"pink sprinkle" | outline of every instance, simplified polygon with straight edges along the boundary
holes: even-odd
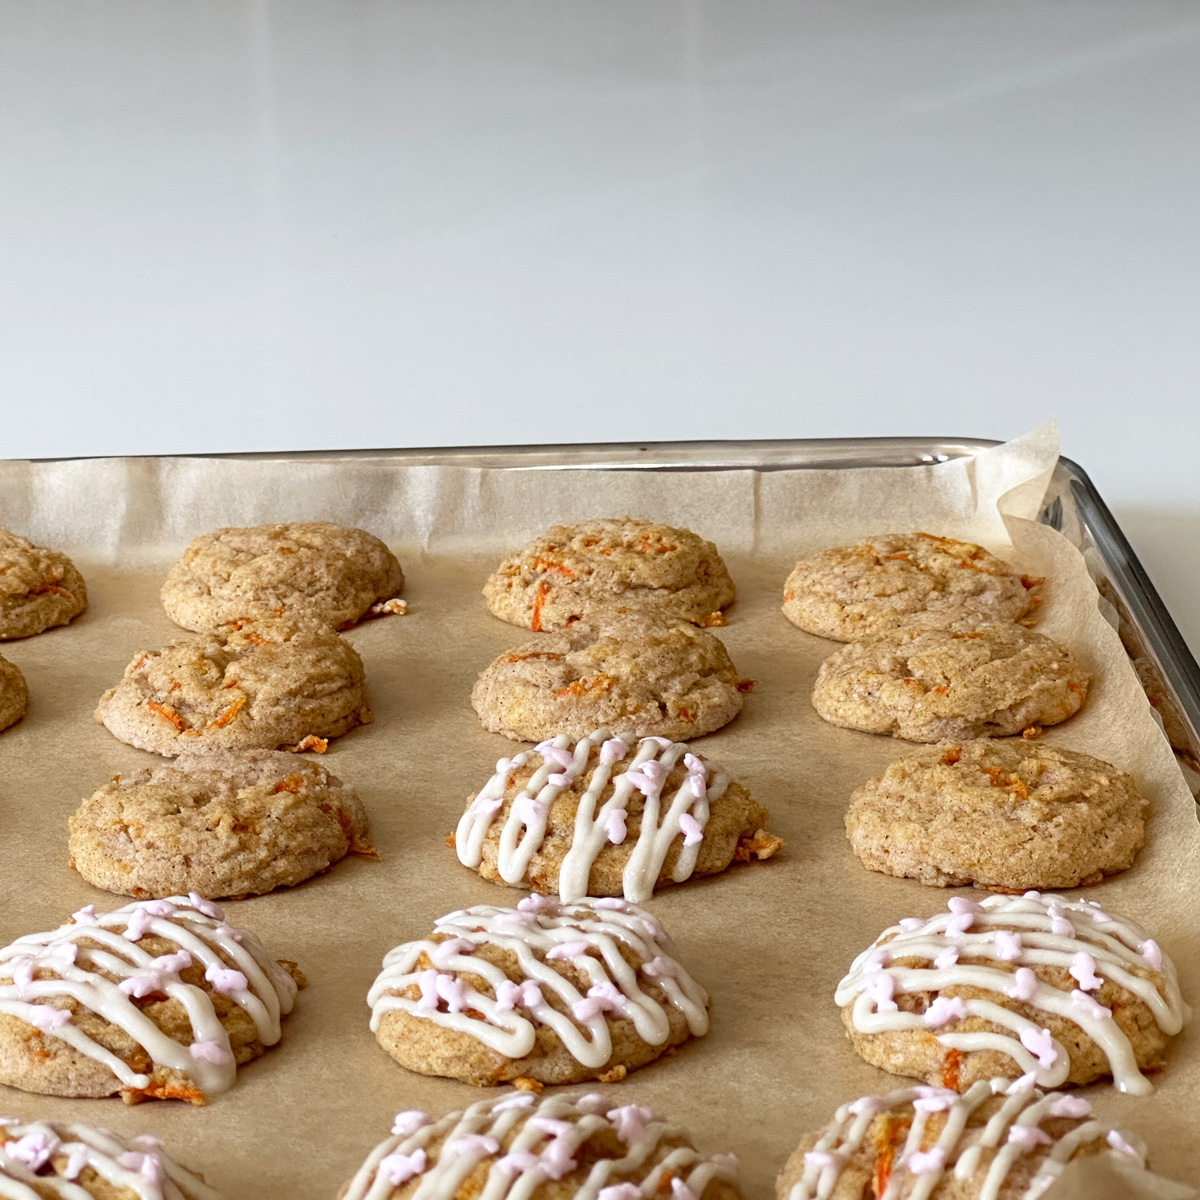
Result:
[[[561,906],[558,901],[551,897],[538,894],[532,894],[520,900],[517,905],[517,909],[522,913],[543,914],[556,916],[561,914]]]
[[[1113,1149],[1122,1154],[1141,1161],[1142,1156],[1122,1135],[1119,1131],[1114,1129],[1109,1132],[1105,1139],[1107,1144]]]
[[[580,1021],[586,1023],[606,1012],[623,1010],[626,998],[611,982],[603,981],[590,987],[586,997],[572,1005],[572,1014]]]
[[[120,1166],[138,1173],[153,1183],[161,1183],[163,1176],[163,1169],[158,1155],[152,1153],[144,1154],[132,1151],[123,1154],[118,1157],[117,1161]]]
[[[653,1111],[647,1107],[635,1104],[627,1104],[609,1110],[605,1115],[616,1127],[618,1135],[624,1143],[630,1146],[643,1135],[646,1125],[653,1120]]]
[[[568,768],[573,764],[574,758],[573,752],[565,746],[557,746],[553,740],[546,740],[535,746],[535,751],[540,754],[546,762],[552,762],[562,768]]]
[[[905,931],[912,932],[922,928],[926,925],[925,919],[913,917],[906,917],[900,919],[898,923],[901,929]]]
[[[913,1102],[914,1110],[922,1112],[935,1112],[948,1110],[957,1102],[959,1098],[957,1093],[945,1088],[927,1086],[920,1086],[916,1088],[917,1095]]]
[[[9,960],[13,980],[19,997],[24,997],[28,988],[32,984],[35,962],[31,956],[23,955],[18,955]]]
[[[1104,1020],[1112,1017],[1112,1011],[1101,1004],[1086,992],[1077,989],[1072,991],[1070,996],[1072,1005],[1088,1017],[1095,1020]]]
[[[409,1136],[418,1129],[430,1123],[431,1118],[427,1113],[421,1110],[405,1110],[396,1114],[391,1129],[391,1133],[396,1136]]]
[[[1056,1117],[1076,1119],[1085,1118],[1091,1114],[1093,1108],[1088,1100],[1079,1097],[1064,1095],[1056,1098],[1050,1106],[1048,1110],[1051,1116]]]
[[[548,960],[558,960],[571,959],[586,954],[590,947],[590,942],[576,939],[558,943],[549,950],[544,957]]]
[[[958,962],[959,952],[957,948],[953,946],[948,946],[939,953],[933,961],[936,969],[943,970],[947,970],[953,967]]]
[[[496,1155],[499,1150],[499,1143],[494,1139],[485,1135],[467,1134],[450,1143],[447,1148],[452,1154],[469,1155],[476,1155],[480,1157],[487,1157]]]
[[[666,771],[662,764],[655,760],[648,760],[637,767],[626,772],[624,778],[647,797],[657,796],[666,777]]]
[[[617,736],[606,741],[602,744],[600,752],[600,762],[605,765],[610,765],[625,758],[629,750],[629,745]]]
[[[138,907],[130,914],[124,935],[127,940],[137,942],[149,932],[154,920],[153,915]]]
[[[45,1165],[56,1151],[60,1143],[58,1137],[51,1133],[35,1131],[27,1134],[18,1140],[6,1143],[3,1148],[4,1152],[9,1158],[23,1162],[35,1173]]]
[[[1082,990],[1087,991],[1098,989],[1103,981],[1095,972],[1095,962],[1091,955],[1081,951],[1074,956],[1068,973],[1077,980]]]
[[[683,1179],[676,1177],[671,1179],[671,1188],[672,1200],[699,1200],[699,1198]]]
[[[821,1171],[831,1169],[840,1170],[847,1160],[846,1154],[840,1151],[820,1150],[815,1150],[804,1153],[804,1161],[806,1168]]]
[[[598,909],[614,911],[625,913],[633,911],[633,906],[623,899],[616,897],[606,897],[594,900],[594,907]]]
[[[947,907],[955,915],[981,915],[986,911],[981,903],[965,897],[956,896],[949,899]]]
[[[496,1167],[501,1170],[515,1176],[532,1170],[541,1164],[540,1156],[536,1155],[529,1151],[517,1149],[509,1152],[497,1160]]]
[[[485,797],[481,795],[474,800],[471,806],[472,813],[476,815],[492,816],[503,807],[503,798]]]
[[[1010,1129],[1007,1141],[1027,1153],[1040,1144],[1052,1144],[1052,1139],[1047,1133],[1034,1125],[1014,1124]]]
[[[162,986],[161,974],[150,969],[144,969],[124,979],[118,984],[119,990],[126,994],[137,998],[141,998],[161,990]]]
[[[552,1180],[558,1180],[575,1168],[577,1164],[572,1152],[572,1148],[569,1142],[562,1140],[556,1140],[545,1147],[542,1153],[540,1166],[543,1172]]]
[[[228,995],[246,991],[248,987],[248,982],[246,977],[242,972],[222,966],[218,963],[214,962],[209,964],[205,972],[205,979],[213,984],[214,990],[221,994]]]
[[[1052,1067],[1058,1058],[1058,1052],[1053,1043],[1052,1035],[1048,1029],[1038,1029],[1031,1027],[1021,1029],[1019,1036],[1020,1042],[1033,1054],[1037,1057],[1040,1066],[1044,1069]]]
[[[141,903],[141,908],[155,917],[166,918],[174,915],[177,910],[175,905],[166,900],[152,900]]]
[[[421,993],[417,1003],[418,1009],[429,1010],[436,1010],[438,1006],[437,985],[437,971],[432,969],[427,969],[420,974],[418,984]]]
[[[383,1158],[379,1163],[379,1172],[383,1174],[393,1186],[399,1186],[425,1171],[427,1163],[426,1152],[419,1148],[410,1154],[394,1153]]]
[[[223,919],[223,910],[217,905],[207,900],[194,892],[188,892],[188,899],[191,906],[194,910],[211,919],[219,921]]]
[[[193,959],[190,953],[185,950],[180,950],[176,953],[155,957],[149,965],[150,969],[161,974],[177,974],[193,964]]]
[[[506,980],[500,983],[496,989],[496,1009],[502,1012],[510,1011],[518,1005],[529,1010],[539,1007],[545,1002],[540,989],[534,981],[526,980],[519,984]]]
[[[536,916],[527,910],[514,910],[497,914],[495,919],[498,924],[514,927],[523,933],[538,924]]]
[[[451,975],[439,974],[436,979],[436,989],[439,996],[446,1001],[448,1009],[451,1013],[461,1012],[466,1006],[465,992],[462,984]]]
[[[511,811],[514,818],[529,828],[544,819],[549,806],[534,796],[522,793],[513,803]]]
[[[1041,900],[1041,893],[1036,890],[1029,890],[1023,893],[1023,898],[1029,900]]]
[[[1051,933],[1057,936],[1074,938],[1075,934],[1074,925],[1067,919],[1063,909],[1056,903],[1052,903],[1047,907],[1047,912],[1050,919],[1050,925]]]
[[[77,1146],[69,1152],[67,1164],[61,1171],[62,1177],[70,1181],[75,1181],[89,1163],[89,1153],[87,1147]]]
[[[1139,952],[1151,968],[1157,971],[1161,971],[1163,960],[1162,950],[1154,939],[1148,939],[1139,946]]]
[[[610,1185],[603,1188],[597,1193],[596,1200],[639,1200],[641,1193],[639,1186],[629,1183],[622,1183],[615,1185]]]
[[[681,830],[684,834],[684,847],[696,845],[703,841],[703,830],[697,820],[689,813],[685,813],[680,816],[679,822]]]
[[[569,788],[574,780],[574,776],[565,772],[548,775],[547,780],[548,784],[561,789]]]
[[[1009,996],[1022,1002],[1028,1002],[1032,1000],[1038,985],[1037,977],[1031,969],[1026,967],[1016,969],[1013,985],[1006,991]]]
[[[691,753],[685,753],[683,761],[686,770],[692,774],[707,774],[705,763],[697,756]]]
[[[643,964],[641,969],[643,974],[652,979],[665,978],[675,978],[678,974],[678,967],[674,962],[661,956],[655,956],[654,958]]]
[[[502,777],[506,782],[508,776],[521,764],[518,758],[501,757],[495,764],[495,774]]]
[[[189,1046],[189,1052],[194,1059],[220,1065],[233,1061],[233,1057],[227,1048],[212,1040],[199,1039]]]
[[[84,925],[93,925],[97,923],[96,909],[94,904],[89,904],[74,913],[72,918],[75,924]]]
[[[452,938],[445,941],[438,943],[427,953],[436,966],[444,968],[448,967],[451,959],[461,955],[469,955],[473,953],[476,947],[474,942],[464,938]]]
[[[1003,961],[1014,961],[1020,957],[1022,950],[1021,934],[1005,930],[997,930],[994,936],[997,957]]]
[[[619,845],[623,843],[627,836],[626,812],[622,809],[614,809],[606,819],[604,827],[609,842],[615,845]]]
[[[164,1145],[163,1140],[152,1135],[143,1134],[134,1136],[130,1140],[133,1145],[144,1150],[161,1150]]]
[[[574,1126],[570,1122],[549,1117],[535,1117],[528,1119],[527,1125],[544,1133],[551,1138],[561,1137],[570,1133]]]
[[[945,1166],[945,1152],[936,1146],[927,1151],[915,1151],[908,1155],[904,1161],[904,1165],[912,1175],[923,1175],[943,1171]]]
[[[862,969],[866,972],[881,971],[891,964],[891,956],[886,950],[880,949],[872,952],[863,960]]]
[[[28,1013],[29,1020],[33,1025],[42,1030],[49,1031],[69,1022],[71,1018],[71,1012],[49,1005],[33,1004]]]
[[[960,937],[968,931],[974,923],[974,915],[969,912],[965,912],[959,915],[950,918],[946,926],[946,937]]]
[[[966,1017],[967,1011],[963,1000],[958,997],[943,997],[939,996],[931,1004],[923,1017],[924,1024],[928,1028],[940,1028],[956,1020],[960,1020]]]
[[[866,991],[874,1002],[876,1013],[896,1011],[898,1007],[893,998],[895,987],[895,981],[892,976],[885,973],[881,973],[870,978],[866,986]]]

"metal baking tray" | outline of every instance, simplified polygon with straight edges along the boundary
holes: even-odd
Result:
[[[834,469],[925,466],[969,456],[999,444],[996,440],[966,438],[888,437],[867,438],[654,442],[494,447],[460,447],[240,454],[203,456],[254,459],[318,458],[337,461],[385,461],[407,465],[440,465],[534,471],[552,469],[673,471]],[[1116,520],[1085,471],[1072,460],[1060,457],[1038,520],[1062,533],[1083,553],[1102,596],[1112,607],[1111,615],[1153,706],[1158,710],[1192,792],[1200,803],[1200,667]]]

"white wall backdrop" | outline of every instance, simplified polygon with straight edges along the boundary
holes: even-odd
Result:
[[[214,0],[175,5],[103,0],[83,7],[14,0],[0,8],[0,455],[6,457],[369,446],[930,433],[1006,437],[1057,416],[1066,453],[1084,463],[1119,512],[1196,644],[1200,646],[1200,474],[1195,463],[1200,434],[1200,155],[1200,10],[1189,0],[811,0],[374,0]]]

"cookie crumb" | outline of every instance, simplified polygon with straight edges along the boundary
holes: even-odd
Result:
[[[541,1094],[544,1090],[544,1084],[537,1080],[527,1077],[522,1076],[516,1078],[512,1081],[513,1087],[521,1091],[529,1092],[535,1094]]]

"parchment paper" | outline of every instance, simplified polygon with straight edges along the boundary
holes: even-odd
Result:
[[[1084,712],[1044,735],[1050,742],[1100,755],[1134,773],[1154,805],[1146,847],[1132,870],[1091,893],[1108,907],[1145,923],[1179,965],[1185,997],[1200,998],[1196,921],[1200,908],[1200,834],[1193,803],[1077,551],[1058,534],[1032,523],[1058,451],[1050,428],[971,459],[919,468],[802,472],[507,472],[340,461],[118,460],[45,464],[0,463],[0,524],[73,553],[89,581],[91,609],[70,627],[0,647],[26,673],[32,697],[28,718],[0,736],[0,940],[55,927],[83,903],[114,907],[124,901],[91,888],[66,867],[66,819],[82,798],[115,774],[162,761],[117,742],[90,716],[100,693],[117,680],[133,654],[179,635],[156,598],[164,569],[191,536],[219,525],[321,517],[370,528],[395,546],[408,576],[409,615],[369,622],[347,635],[363,656],[377,721],[333,743],[323,762],[361,792],[383,861],[350,860],[300,888],[227,905],[230,921],[257,930],[277,956],[298,960],[310,978],[278,1048],[242,1070],[235,1088],[206,1106],[56,1100],[0,1089],[0,1109],[15,1116],[86,1120],[130,1133],[152,1132],[233,1200],[330,1200],[402,1108],[448,1111],[480,1098],[470,1086],[408,1074],[381,1051],[368,1031],[365,993],[389,947],[427,933],[437,915],[471,903],[515,903],[520,893],[479,880],[444,843],[466,800],[514,744],[482,730],[467,701],[474,677],[493,657],[530,636],[487,615],[478,589],[500,555],[555,521],[628,512],[690,527],[718,541],[740,591],[722,636],[741,672],[760,681],[736,722],[697,744],[752,788],[788,847],[774,860],[666,891],[649,902],[712,997],[712,1033],[607,1090],[617,1102],[643,1102],[687,1125],[704,1148],[738,1153],[747,1197],[769,1197],[776,1174],[804,1131],[823,1125],[838,1102],[905,1082],[862,1063],[849,1049],[831,993],[853,956],[897,918],[940,910],[949,893],[866,872],[848,850],[842,823],[848,793],[911,745],[824,725],[808,701],[817,666],[837,646],[797,630],[778,611],[783,580],[799,555],[876,531],[918,529],[974,537],[1048,579],[1040,629],[1072,646],[1096,676]],[[1107,1085],[1086,1089],[1101,1113],[1141,1132],[1161,1173],[1192,1182],[1200,1175],[1200,1035],[1193,1024],[1173,1043],[1151,1098],[1122,1097]]]

